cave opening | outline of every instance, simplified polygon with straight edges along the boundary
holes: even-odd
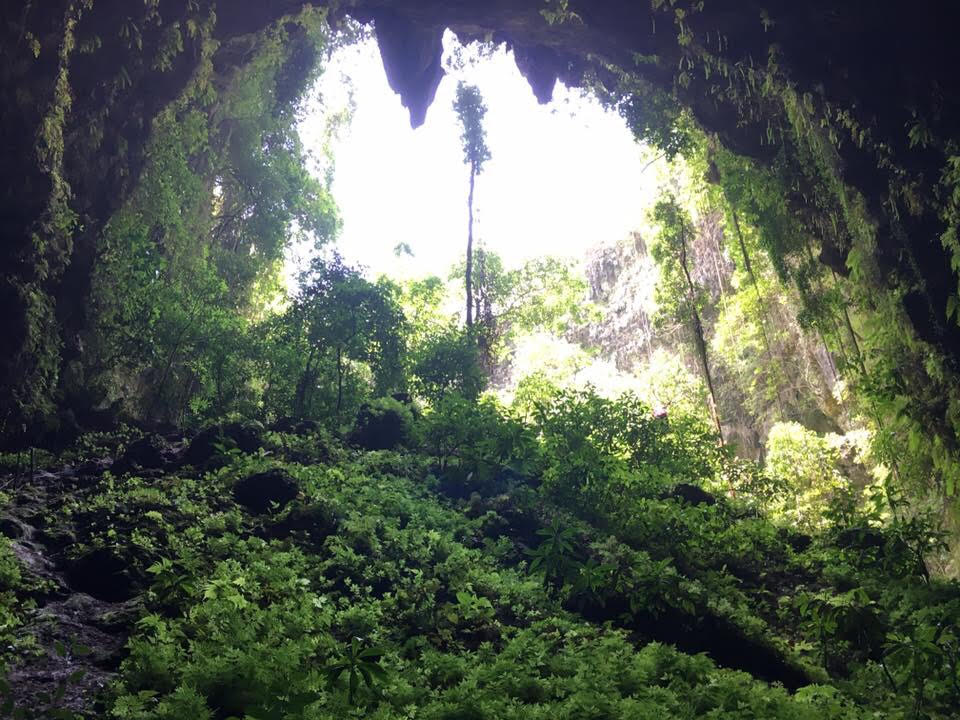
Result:
[[[960,703],[960,512],[960,102],[957,4],[762,0],[350,0],[346,2],[171,0],[21,0],[0,30],[0,228],[0,668],[0,713],[96,717],[579,717],[700,716],[953,718]]]
[[[622,239],[645,223],[654,190],[666,170],[654,150],[636,141],[619,115],[601,106],[590,94],[557,83],[550,103],[538,104],[507,46],[476,43],[464,48],[450,31],[445,34],[443,64],[447,71],[423,125],[413,130],[398,96],[389,88],[372,28],[366,28],[366,39],[337,50],[325,63],[299,126],[306,147],[317,160],[313,168],[316,174],[333,173],[332,192],[344,220],[336,248],[350,260],[367,266],[373,276],[386,272],[399,277],[412,273],[444,276],[462,253],[459,240],[467,223],[466,175],[454,103],[458,81],[477,86],[487,108],[484,123],[492,157],[476,187],[477,239],[513,267],[538,255],[555,255],[580,260],[590,246]],[[401,242],[411,253],[394,253]]]
[[[922,457],[919,483],[950,497],[957,491],[955,378],[960,338],[956,287],[952,133],[959,108],[950,82],[952,9],[934,1],[913,14],[888,5],[869,13],[823,2],[804,7],[659,2],[633,9],[620,2],[520,4],[369,2],[334,8],[272,3],[219,14],[204,2],[170,3],[162,13],[153,2],[124,20],[110,0],[65,4],[60,17],[40,17],[31,5],[7,28],[4,131],[14,182],[4,190],[4,220],[10,239],[0,295],[11,310],[3,319],[9,350],[3,357],[4,433],[19,440],[65,425],[65,435],[121,409],[157,416],[157,405],[180,404],[179,418],[197,387],[184,370],[178,400],[159,400],[159,391],[178,370],[204,294],[220,292],[198,274],[190,282],[195,301],[170,307],[183,321],[160,334],[171,347],[152,360],[152,372],[117,367],[116,358],[136,349],[136,332],[104,349],[98,318],[123,318],[118,299],[137,295],[122,289],[109,298],[111,263],[157,282],[191,252],[189,222],[136,228],[148,199],[179,203],[181,219],[210,213],[216,244],[271,267],[282,253],[285,222],[330,234],[338,222],[321,184],[306,191],[290,164],[304,148],[288,120],[316,69],[319,38],[328,26],[372,28],[387,80],[416,126],[423,124],[443,82],[445,31],[463,42],[506,43],[535,98],[548,102],[559,82],[586,90],[621,115],[633,136],[670,158],[699,153],[700,175],[723,199],[730,263],[750,266],[735,237],[769,258],[774,273],[800,300],[791,322],[814,335],[823,373],[843,378],[865,400],[870,422],[899,442],[908,437]],[[248,307],[251,293],[270,284],[229,254],[217,260],[233,309]],[[491,206],[482,181],[479,232],[494,235]],[[402,265],[389,251],[415,242],[382,243],[377,264]],[[793,407],[782,414],[827,428],[830,423]],[[523,192],[510,192],[514,205],[537,188],[528,180]],[[138,250],[129,257],[131,233],[138,234]],[[279,225],[267,217],[269,208],[280,208]],[[557,139],[555,157],[571,151]],[[717,259],[716,285],[726,283]],[[868,56],[882,62],[881,70],[863,61]],[[509,239],[510,251],[529,244]],[[563,209],[578,204],[560,195]]]

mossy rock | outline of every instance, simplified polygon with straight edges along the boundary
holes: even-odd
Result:
[[[233,489],[233,494],[235,501],[257,515],[281,509],[298,496],[300,483],[282,468],[275,468],[264,472],[254,474],[241,479],[236,482]]]
[[[339,518],[333,506],[323,500],[304,505],[296,504],[292,507],[274,523],[268,527],[266,534],[272,538],[284,539],[294,536],[299,536],[308,540],[311,546],[319,546],[329,536],[335,533],[338,527]]]
[[[155,469],[162,468],[169,460],[171,453],[171,449],[168,443],[161,437],[151,433],[129,444],[112,469],[115,474],[121,474],[140,469]]]
[[[412,436],[414,418],[410,407],[393,398],[381,398],[362,405],[357,415],[354,427],[349,436],[349,442],[366,450],[392,450],[409,444]]]
[[[184,464],[200,467],[217,456],[223,454],[221,448],[226,449],[236,448],[245,453],[253,453],[263,446],[263,439],[264,429],[261,423],[254,422],[244,422],[210,426],[200,431],[191,441],[182,458]]]

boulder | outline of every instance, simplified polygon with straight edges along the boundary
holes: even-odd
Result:
[[[866,526],[844,528],[836,536],[836,546],[843,549],[850,549],[862,551],[873,550],[883,551],[886,545],[887,539],[883,532],[877,529]]]
[[[352,443],[366,450],[392,450],[406,444],[410,438],[413,421],[413,416],[409,407],[392,398],[381,398],[362,405],[357,415],[354,427],[349,438]]]
[[[282,508],[295,498],[299,491],[299,485],[295,478],[281,468],[276,468],[263,472],[254,474],[238,480],[234,486],[233,493],[235,501],[254,513],[259,514]]]
[[[286,433],[293,433],[298,421],[294,418],[289,416],[285,416],[277,419],[270,427],[271,430],[275,432]]]
[[[70,562],[66,574],[67,583],[74,589],[106,602],[123,602],[136,596],[138,580],[134,578],[129,563],[105,548],[97,548]]]
[[[317,432],[320,426],[316,421],[310,420],[303,420],[297,423],[293,429],[294,433],[300,435],[306,435]]]
[[[781,528],[778,532],[778,536],[792,548],[796,552],[805,552],[811,545],[813,540],[811,536],[803,533],[797,532],[787,528]]]
[[[149,434],[130,444],[116,462],[112,469],[114,473],[119,474],[136,470],[157,469],[162,468],[167,462],[171,453],[171,449],[168,443],[159,435]]]
[[[245,423],[230,423],[210,426],[201,431],[192,439],[183,456],[183,463],[200,467],[221,453],[220,447],[227,449],[236,448],[245,453],[251,453],[262,447],[263,426],[259,423],[249,422]]]
[[[267,529],[269,537],[282,539],[295,535],[306,537],[313,546],[319,546],[325,538],[336,532],[339,520],[335,511],[330,505],[322,501],[317,501],[307,505],[291,507],[288,513]]]

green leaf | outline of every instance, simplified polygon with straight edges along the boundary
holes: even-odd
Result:
[[[358,665],[357,669],[368,687],[372,687],[373,681],[372,677],[370,672],[365,664],[360,664],[362,665]]]
[[[375,677],[380,680],[385,680],[388,676],[387,670],[379,665],[373,664],[368,664],[367,668],[371,674]]]
[[[379,647],[373,647],[368,649],[364,650],[357,655],[358,658],[365,658],[380,657],[386,654],[386,649]],[[458,597],[459,600],[459,594]]]

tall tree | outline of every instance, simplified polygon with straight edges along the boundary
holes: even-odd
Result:
[[[491,155],[486,144],[485,133],[482,122],[487,109],[478,87],[459,81],[454,105],[461,127],[461,138],[465,161],[470,167],[468,202],[468,234],[466,256],[465,285],[466,297],[466,321],[468,328],[473,326],[473,291],[472,282],[473,260],[473,234],[474,218],[473,207],[476,176],[481,173],[485,162],[490,159]]]
[[[711,413],[722,443],[723,439],[722,424],[720,420],[714,383],[709,361],[706,338],[701,313],[704,300],[703,288],[693,280],[690,269],[691,260],[688,255],[688,242],[692,224],[686,212],[672,194],[668,193],[655,205],[652,218],[660,225],[659,242],[651,251],[661,271],[661,279],[657,287],[656,296],[661,322],[668,319],[680,323],[688,329],[707,387]]]
[[[550,331],[560,335],[575,325],[586,321],[596,308],[585,302],[588,288],[573,263],[549,257],[536,258],[515,269],[506,269],[499,255],[486,249],[480,244],[475,253],[472,285],[474,326],[473,331],[485,369],[489,373],[503,360],[504,350],[519,332]],[[453,269],[452,278],[458,278],[465,274],[465,266],[459,265]]]
[[[397,288],[387,281],[373,283],[365,279],[357,268],[348,266],[335,252],[331,257],[317,257],[301,279],[301,288],[289,309],[281,316],[268,320],[267,382],[270,387],[268,406],[274,413],[291,412],[294,417],[340,417],[356,409],[358,392],[382,395],[404,388],[402,359],[405,351],[405,321],[397,297]]]

